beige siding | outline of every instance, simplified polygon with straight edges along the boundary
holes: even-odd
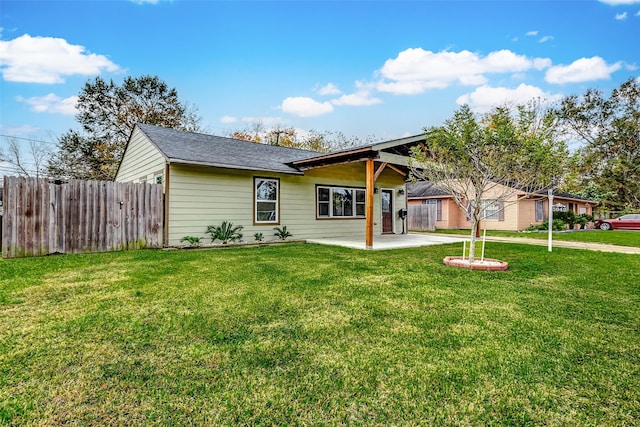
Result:
[[[124,156],[116,177],[114,181],[123,182],[142,182],[143,178],[146,183],[155,183],[154,177],[158,174],[164,174],[165,158],[147,137],[140,131],[136,128],[133,133]]]
[[[254,241],[253,233],[262,232],[266,240],[274,240],[273,224],[253,225],[253,177],[276,178],[280,179],[280,226],[286,226],[296,239],[358,235],[365,235],[365,219],[330,220],[326,219],[316,219],[316,185],[364,187],[365,177],[364,162],[315,169],[306,171],[304,176],[177,165],[171,165],[169,183],[169,245],[176,245],[183,236],[190,235],[205,237],[207,225],[219,225],[225,220],[244,227],[243,232],[245,241]],[[404,196],[398,195],[398,189],[405,189],[404,177],[387,168],[378,179],[376,187],[394,189],[395,230],[400,233],[403,224],[397,215],[398,208],[406,206]],[[380,197],[376,194],[374,210],[375,232],[379,234],[381,230]]]

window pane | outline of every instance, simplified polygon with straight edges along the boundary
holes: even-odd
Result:
[[[356,190],[356,202],[359,203],[364,203],[365,201],[365,196],[366,192],[363,190]]]
[[[276,202],[257,202],[257,221],[277,221],[276,212]]]
[[[352,203],[352,190],[336,188],[337,189],[333,189],[333,216],[353,216]]]
[[[256,200],[277,200],[277,181],[271,180],[258,180],[256,187]]]
[[[322,202],[318,204],[318,216],[327,217],[329,216],[329,203],[327,202]]]
[[[318,201],[324,201],[328,202],[330,199],[330,192],[329,188],[318,188]]]
[[[498,211],[499,211],[498,204],[496,200],[481,200],[481,208],[483,213],[482,216],[483,219],[492,220],[498,220],[499,216]]]
[[[363,204],[358,203],[356,206],[356,215],[359,216],[365,216],[365,205]]]

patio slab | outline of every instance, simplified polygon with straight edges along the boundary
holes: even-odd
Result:
[[[442,236],[436,235],[414,234],[395,234],[375,235],[373,239],[373,250],[382,250],[417,247],[463,242],[467,238],[460,236]],[[351,236],[335,238],[306,239],[307,243],[313,243],[340,246],[358,249],[366,249],[365,236]]]

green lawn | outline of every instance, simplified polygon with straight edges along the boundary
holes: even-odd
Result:
[[[613,230],[609,231],[595,230],[578,230],[570,232],[553,232],[553,240],[600,243],[634,247],[640,247],[640,231],[632,230]],[[487,230],[487,236],[506,237],[531,238],[542,239],[546,240],[548,237],[548,232],[516,232]],[[461,235],[469,235],[471,230],[459,230],[437,229],[437,233]]]
[[[577,425],[632,426],[640,421],[640,256],[556,248],[550,255],[544,247],[488,242],[486,255],[510,262],[508,272],[484,273],[443,266],[442,257],[461,252],[460,245],[388,251],[363,251],[307,244],[219,250],[139,251],[105,254],[58,256],[0,261],[0,424],[13,425],[361,425]]]

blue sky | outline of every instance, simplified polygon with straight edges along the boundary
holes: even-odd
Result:
[[[267,128],[277,125],[305,130],[340,131],[347,135],[388,139],[419,133],[425,126],[440,125],[464,102],[479,112],[505,102],[523,102],[534,97],[553,100],[594,87],[608,92],[627,79],[640,77],[640,0],[524,1],[279,1],[125,1],[0,1],[0,134],[25,138],[53,140],[71,128],[79,129],[74,119],[74,100],[86,80],[99,76],[119,82],[126,76],[156,75],[177,90],[181,99],[197,107],[206,132],[221,135],[247,128],[258,120]]]

